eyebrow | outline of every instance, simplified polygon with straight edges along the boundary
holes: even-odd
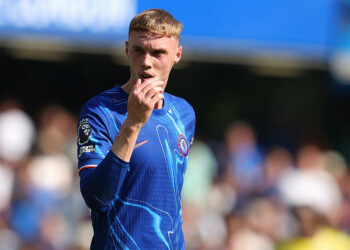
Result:
[[[160,47],[158,48],[151,48],[153,52],[154,51],[166,51],[168,50],[164,47]],[[145,48],[141,46],[137,45],[132,45],[133,50],[134,49],[137,48],[135,49],[140,49],[145,50]]]
[[[132,47],[131,45],[131,49],[139,49],[144,50],[142,47],[137,45],[133,45]]]

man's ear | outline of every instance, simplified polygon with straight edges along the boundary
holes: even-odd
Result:
[[[178,46],[177,49],[176,54],[175,52],[175,57],[174,62],[177,63],[180,61],[182,54],[182,46]]]
[[[128,59],[129,57],[128,53],[129,51],[129,45],[128,41],[125,41],[125,53],[127,57]]]

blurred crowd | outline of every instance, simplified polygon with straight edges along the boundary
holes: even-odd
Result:
[[[243,121],[235,121],[227,127],[224,141],[211,145],[205,144],[197,140],[192,147],[183,190],[183,206],[184,232],[187,245],[187,249],[226,250],[350,250],[350,173],[345,159],[340,153],[330,149],[322,149],[318,144],[304,144],[293,154],[281,145],[266,149],[259,146],[255,132],[251,125]]]
[[[20,103],[15,99],[8,99],[0,104],[0,250],[47,250],[60,249],[78,250],[89,249],[92,236],[92,231],[89,211],[82,198],[79,187],[79,177],[77,173],[76,144],[76,117],[59,105],[49,105],[42,110],[35,121],[23,111]]]
[[[304,144],[294,153],[280,146],[272,148],[264,148],[260,146],[254,129],[249,123],[242,121],[235,121],[228,125],[223,141],[208,144],[196,139],[191,151],[182,194],[184,230],[187,250],[223,250],[350,250],[350,173],[345,159],[340,153],[330,149],[324,149],[315,144]],[[39,114],[35,120],[23,111],[20,103],[15,99],[8,99],[0,104],[0,250],[80,250],[89,249],[92,233],[89,211],[80,194],[76,154],[76,117],[59,105],[48,105]]]

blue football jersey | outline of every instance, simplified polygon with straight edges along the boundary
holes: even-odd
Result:
[[[151,116],[139,133],[136,144],[129,163],[120,159],[110,150],[114,140],[127,116],[127,110],[128,94],[118,85],[112,89],[104,92],[89,100],[81,110],[78,123],[78,168],[81,179],[81,191],[86,202],[90,208],[94,234],[90,249],[184,249],[184,240],[182,231],[181,206],[181,192],[190,149],[194,137],[195,123],[195,116],[193,108],[183,99],[164,92],[164,108],[154,110]]]

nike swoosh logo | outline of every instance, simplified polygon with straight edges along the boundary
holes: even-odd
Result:
[[[138,143],[134,146],[134,150],[143,145],[147,143],[148,141],[149,140],[144,140],[146,141],[143,141],[139,143]]]

